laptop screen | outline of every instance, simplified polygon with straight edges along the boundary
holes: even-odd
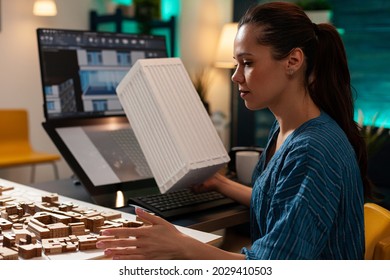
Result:
[[[116,95],[115,88],[134,63],[141,58],[158,58],[167,56],[165,36],[109,33],[54,29],[37,29],[38,42],[44,103],[44,111],[46,119],[80,118],[113,115],[124,115],[123,111]]]
[[[109,207],[119,207],[126,203],[128,197],[143,195],[158,192],[157,186],[141,149],[116,94],[116,87],[137,60],[143,58],[158,58],[167,56],[165,36],[129,34],[57,29],[38,29],[37,34],[40,63],[45,121],[42,125],[74,173],[90,194],[97,204]],[[118,203],[118,192],[124,201]]]

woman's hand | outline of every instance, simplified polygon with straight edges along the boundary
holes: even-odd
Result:
[[[150,225],[146,225],[138,228],[116,228],[104,230],[101,234],[107,236],[116,236],[118,239],[111,239],[101,240],[96,244],[97,248],[104,248],[105,256],[120,260],[166,259],[184,259],[186,250],[185,242],[189,237],[180,232],[176,227],[160,217],[151,214],[137,208],[136,213],[140,218]]]
[[[228,259],[245,259],[244,255],[225,251],[213,246],[201,242],[182,233],[173,225],[161,218],[153,215],[137,208],[136,213],[139,217],[152,225],[147,225],[135,228],[121,228],[109,229],[102,231],[102,235],[115,236],[115,239],[105,239],[96,243],[97,248],[105,248],[104,252],[106,256],[116,260],[149,260],[190,259],[199,259],[208,260],[213,259],[217,260]]]
[[[198,192],[217,191],[230,198],[238,202],[239,203],[249,207],[251,198],[252,188],[233,181],[219,173],[217,173],[211,177],[201,184],[192,187],[194,192]]]
[[[195,192],[199,192],[216,191],[220,191],[220,189],[222,185],[223,182],[227,180],[227,178],[221,174],[219,173],[217,173],[202,183],[194,186],[192,188]]]

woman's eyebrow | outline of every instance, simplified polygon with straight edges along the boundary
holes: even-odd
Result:
[[[252,56],[252,54],[247,52],[241,52],[243,53],[239,53],[235,56],[233,56],[234,59],[239,58],[243,56]]]

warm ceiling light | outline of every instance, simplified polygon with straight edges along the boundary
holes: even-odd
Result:
[[[55,1],[53,0],[37,0],[34,2],[33,13],[34,15],[39,16],[54,16],[57,14],[57,10]]]

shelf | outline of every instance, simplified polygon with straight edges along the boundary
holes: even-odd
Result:
[[[124,15],[121,9],[116,9],[115,13],[113,14],[98,15],[96,11],[90,11],[89,27],[91,31],[98,31],[99,24],[110,23],[115,23],[115,32],[120,33],[124,32],[122,27],[123,21],[133,22],[137,23],[138,22],[136,18]],[[175,49],[176,27],[176,19],[173,15],[169,20],[165,21],[161,20],[154,20],[150,22],[151,30],[160,29],[165,29],[169,31],[169,38],[167,38],[170,48],[170,56],[175,56]]]

